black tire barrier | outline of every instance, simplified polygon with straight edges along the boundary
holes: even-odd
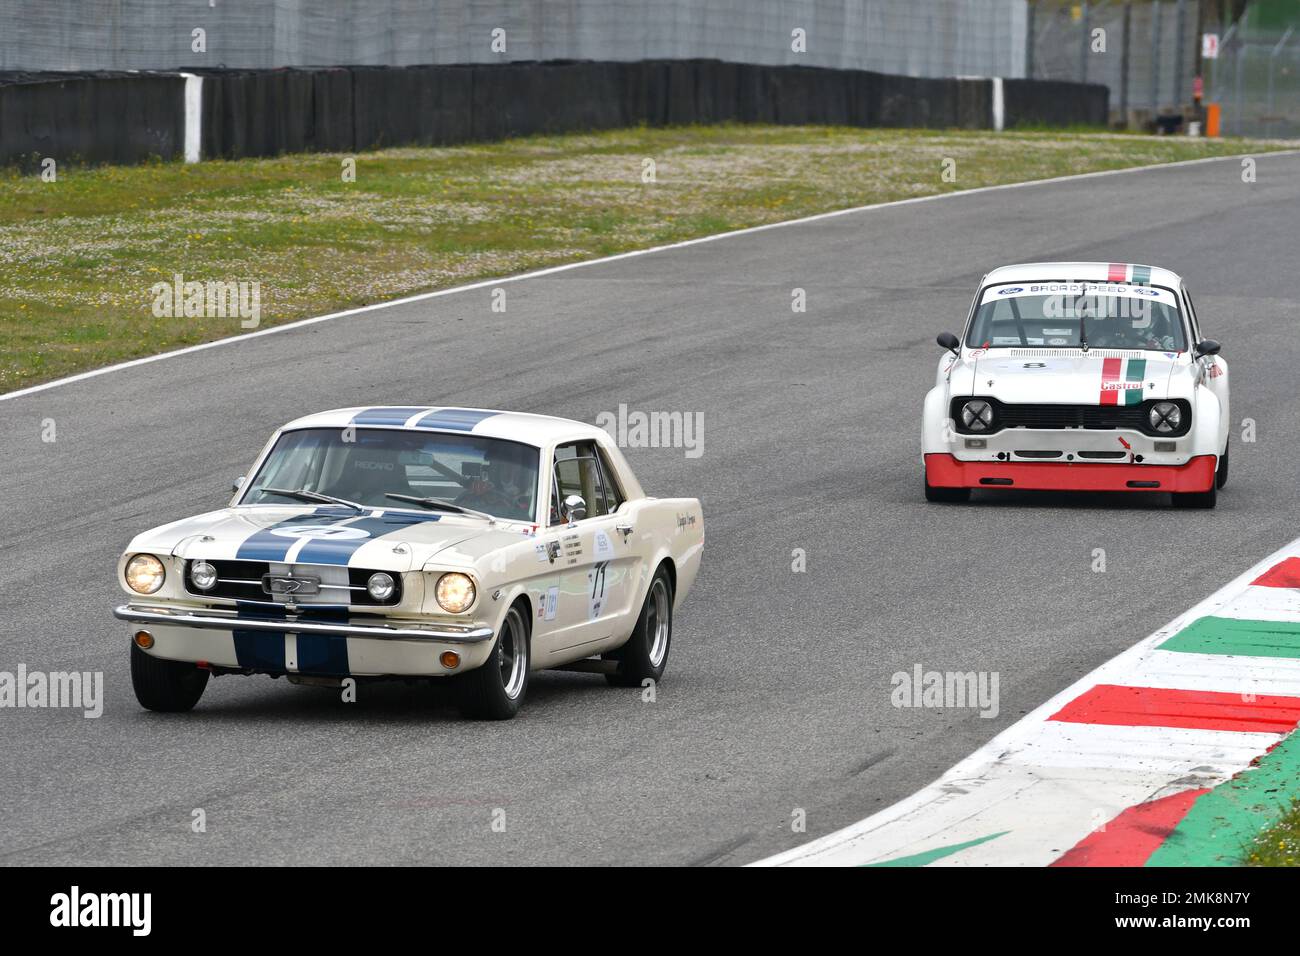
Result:
[[[698,59],[625,62],[561,61],[398,67],[373,66],[192,71],[202,76],[201,151],[203,158],[261,157],[300,152],[344,152],[402,145],[450,145],[532,135],[634,127],[734,122],[797,125],[985,129],[993,127],[992,80],[906,77],[859,70],[744,64]],[[179,74],[54,74],[0,73],[0,164],[31,164],[34,155],[88,162],[132,163],[153,157],[178,158],[184,147],[184,78]],[[1105,125],[1108,109],[1107,87],[1055,81],[1003,80],[1005,125]]]
[[[37,169],[44,158],[53,158],[57,163],[124,164],[144,162],[156,157],[165,160],[179,158],[184,148],[184,114],[183,81],[173,74],[92,72],[51,74],[0,73],[0,165],[15,165],[25,169]]]
[[[1005,128],[1012,129],[1018,126],[1035,125],[1058,127],[1077,125],[1107,126],[1109,110],[1109,88],[1103,85],[1055,81],[1007,79],[1003,81],[1005,110]]]

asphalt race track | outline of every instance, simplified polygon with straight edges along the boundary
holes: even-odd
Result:
[[[5,624],[0,669],[104,671],[106,711],[97,721],[68,710],[0,710],[0,864],[249,863],[747,863],[850,823],[912,793],[1030,709],[1297,535],[1300,431],[1299,155],[1260,157],[1254,185],[1232,160],[973,194],[854,213],[507,284],[507,313],[493,313],[487,288],[388,308],[183,356],[0,402],[0,592]],[[342,704],[336,691],[259,678],[218,678],[192,714],[176,717],[142,711],[130,690],[126,626],[112,619],[118,553],[138,530],[226,504],[231,486],[279,423],[324,407],[389,404],[487,406],[586,419],[618,409],[703,413],[703,455],[689,459],[681,448],[626,450],[648,493],[702,497],[708,531],[703,572],[677,622],[668,673],[655,704],[588,674],[536,674],[521,718],[501,725],[463,722],[440,693],[415,685],[362,686],[358,704]],[[934,334],[959,330],[980,275],[997,264],[1048,259],[1131,261],[1166,265],[1188,278],[1206,334],[1219,339],[1232,370],[1234,432],[1231,480],[1214,512],[1173,511],[1161,495],[979,494],[968,507],[925,504],[919,462],[920,405],[940,357]],[[923,668],[999,673],[1000,715],[891,707],[890,675]],[[791,313],[793,288],[807,290],[808,313]],[[1257,442],[1241,443],[1241,419],[1257,421]],[[807,573],[791,573],[792,549],[806,549]],[[807,834],[790,832],[795,808],[807,811]],[[1092,572],[1093,548],[1106,549],[1107,572]],[[41,442],[43,420],[56,421],[57,442]],[[506,832],[492,832],[493,808],[505,809]],[[207,832],[191,832],[194,809],[205,810]]]

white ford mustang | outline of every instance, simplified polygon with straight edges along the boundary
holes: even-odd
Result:
[[[1013,265],[997,269],[983,278],[961,338],[943,332],[937,342],[950,353],[940,361],[935,385],[926,396],[923,417],[923,464],[928,501],[966,501],[972,489],[1034,489],[1171,492],[1174,504],[1211,509],[1228,476],[1229,403],[1228,369],[1217,342],[1203,337],[1196,312],[1182,279],[1168,270],[1135,264],[1086,262]]]
[[[140,704],[156,711],[184,711],[197,704],[210,675],[264,673],[298,682],[341,684],[347,678],[426,677],[455,679],[462,708],[469,716],[501,720],[517,713],[533,669],[561,667],[602,672],[612,684],[634,686],[662,677],[671,641],[673,615],[697,578],[704,538],[699,500],[648,498],[618,448],[604,431],[582,423],[543,416],[461,408],[371,407],[326,412],[294,421],[274,434],[228,508],[160,526],[135,537],[119,561],[119,580],[131,599],[114,614],[130,624],[132,681]]]

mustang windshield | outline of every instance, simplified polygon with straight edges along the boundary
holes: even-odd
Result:
[[[292,497],[271,490],[317,493],[376,508],[423,510],[419,504],[387,498],[388,493],[445,500],[459,506],[509,520],[532,521],[538,481],[540,451],[534,446],[479,436],[360,428],[349,431],[319,428],[290,431],[281,436],[240,502],[244,504],[290,503],[308,496]]]
[[[1187,350],[1183,324],[1175,293],[1163,288],[1115,283],[1061,281],[998,285],[986,288],[965,342],[970,347],[1029,347],[1126,349],[1177,352]]]

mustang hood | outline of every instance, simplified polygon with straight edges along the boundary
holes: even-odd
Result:
[[[1166,399],[1175,391],[1184,396],[1188,390],[1174,387],[1183,378],[1191,379],[1187,361],[1180,363],[1178,353],[1123,353],[1103,351],[1033,354],[1039,350],[1027,350],[1030,354],[1014,357],[1000,350],[981,355],[972,361],[973,372],[971,394],[987,395],[1009,403],[1100,404],[1136,404],[1147,399]]]
[[[476,518],[436,512],[422,513],[368,509],[363,515],[343,507],[232,507],[230,508],[193,517],[145,532],[132,541],[129,550],[169,553],[186,559],[240,560],[349,566],[401,572],[420,568],[442,550],[477,536],[506,534],[501,528]]]

